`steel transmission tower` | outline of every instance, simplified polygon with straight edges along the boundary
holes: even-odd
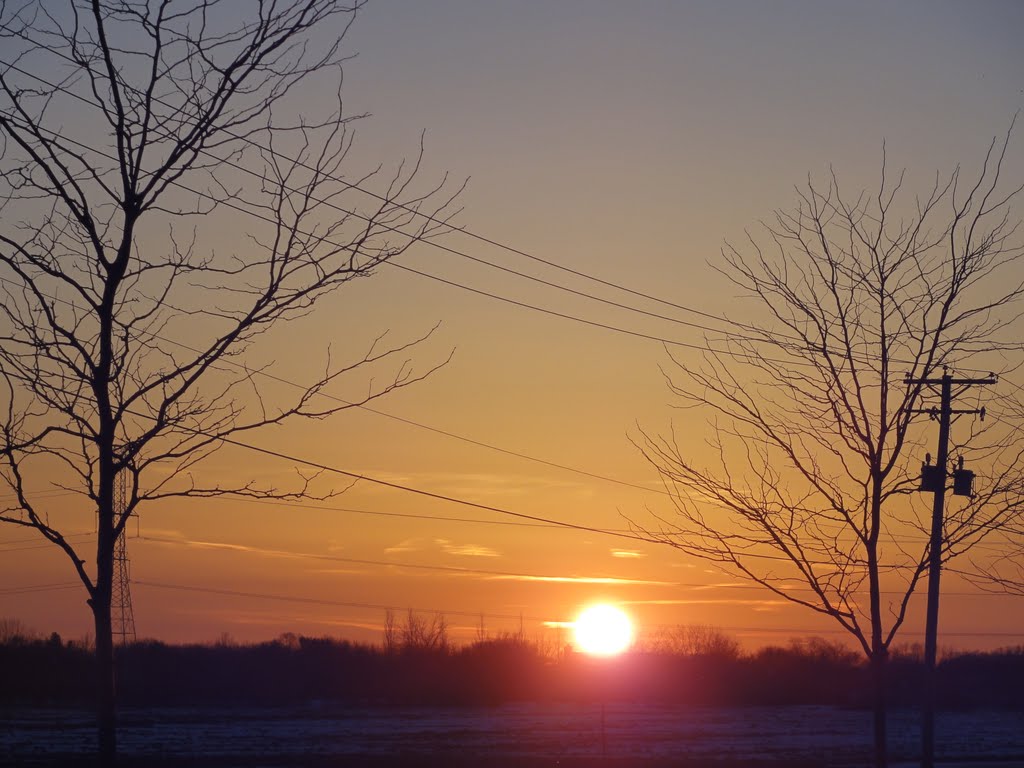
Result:
[[[116,642],[121,645],[134,642],[136,635],[130,588],[130,563],[127,553],[126,543],[127,525],[125,525],[118,536],[114,547],[114,567],[111,610],[112,633]],[[118,474],[115,481],[115,521],[120,519],[127,508],[128,500],[127,488],[128,484],[128,470],[123,468]]]

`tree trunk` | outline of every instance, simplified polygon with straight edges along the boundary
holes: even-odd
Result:
[[[874,745],[874,760],[873,764],[875,768],[886,768],[887,764],[887,653],[885,649],[873,651],[870,661],[872,684],[873,733]]]
[[[95,657],[97,680],[97,713],[98,763],[101,768],[114,768],[116,757],[116,719],[115,696],[115,675],[110,592],[91,601],[95,623]]]
[[[96,586],[90,604],[94,614],[95,636],[95,652],[97,723],[97,763],[100,768],[114,768],[116,761],[116,712],[114,646],[112,617],[113,563],[112,525],[105,524],[111,517],[100,514]]]

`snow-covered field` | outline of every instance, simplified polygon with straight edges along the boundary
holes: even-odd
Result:
[[[777,760],[780,765],[797,760],[819,760],[834,766],[866,766],[870,761],[870,713],[826,707],[683,709],[618,704],[601,706],[564,704],[524,704],[488,708],[454,708],[350,709],[328,705],[286,709],[133,709],[122,712],[119,740],[121,754],[143,760],[147,757],[265,759],[308,755],[320,758],[445,753],[556,758],[667,758],[753,760]],[[1024,713],[972,712],[939,714],[937,754],[942,762],[1024,765]],[[95,742],[91,714],[77,711],[38,710],[0,713],[0,762],[7,764],[55,755],[89,754]],[[895,763],[912,761],[918,750],[918,714],[912,711],[897,711],[890,716],[892,758]]]

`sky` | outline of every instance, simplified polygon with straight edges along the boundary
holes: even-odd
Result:
[[[454,232],[442,244],[473,257],[683,321],[700,322],[699,316],[618,292],[479,239],[476,235],[573,270],[711,314],[744,311],[716,268],[722,247],[794,201],[796,186],[834,171],[848,190],[876,184],[884,146],[889,164],[907,169],[907,188],[923,190],[958,163],[976,173],[992,138],[1004,134],[1024,101],[1024,6],[1016,2],[681,2],[372,0],[346,37],[345,102],[348,113],[370,115],[357,124],[354,168],[393,167],[425,145],[422,180],[468,180]],[[518,630],[558,646],[567,641],[553,624],[570,621],[586,604],[608,600],[628,610],[642,631],[683,624],[711,624],[753,647],[814,633],[841,640],[838,626],[673,549],[527,519],[549,518],[584,527],[621,530],[668,510],[657,476],[630,441],[642,430],[676,428],[697,444],[707,435],[704,415],[675,412],[659,368],[669,359],[664,340],[700,345],[700,330],[570,295],[420,244],[397,261],[485,293],[629,331],[634,335],[558,317],[388,267],[322,303],[312,315],[274,332],[254,355],[290,381],[307,381],[321,369],[328,344],[334,355],[359,355],[382,333],[401,341],[438,329],[410,355],[418,371],[452,358],[423,382],[325,421],[279,428],[254,439],[262,448],[528,517],[497,513],[361,481],[324,502],[290,504],[221,499],[180,501],[147,508],[128,529],[134,615],[138,635],[171,641],[268,639],[287,632],[378,641],[386,610],[445,614],[457,640]],[[90,632],[90,614],[65,556],[11,529],[0,530],[0,616],[16,617],[37,630],[78,638]],[[943,607],[943,647],[988,648],[1024,643],[1022,599],[987,595],[952,575]],[[292,479],[297,463],[225,448],[207,471]],[[1024,178],[1024,129],[1018,128],[1005,164],[1009,178]],[[331,394],[357,398],[369,382],[357,376]],[[920,642],[921,610],[915,603],[904,641]],[[85,544],[92,528],[85,512],[73,521]],[[350,481],[335,475],[332,488],[342,490]]]

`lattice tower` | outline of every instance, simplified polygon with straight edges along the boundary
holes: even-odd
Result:
[[[115,543],[114,554],[114,567],[111,610],[112,632],[116,643],[123,645],[136,641],[136,634],[130,588],[130,563],[126,549],[127,524],[122,529]],[[128,470],[121,470],[115,480],[115,521],[120,520],[127,507]]]

